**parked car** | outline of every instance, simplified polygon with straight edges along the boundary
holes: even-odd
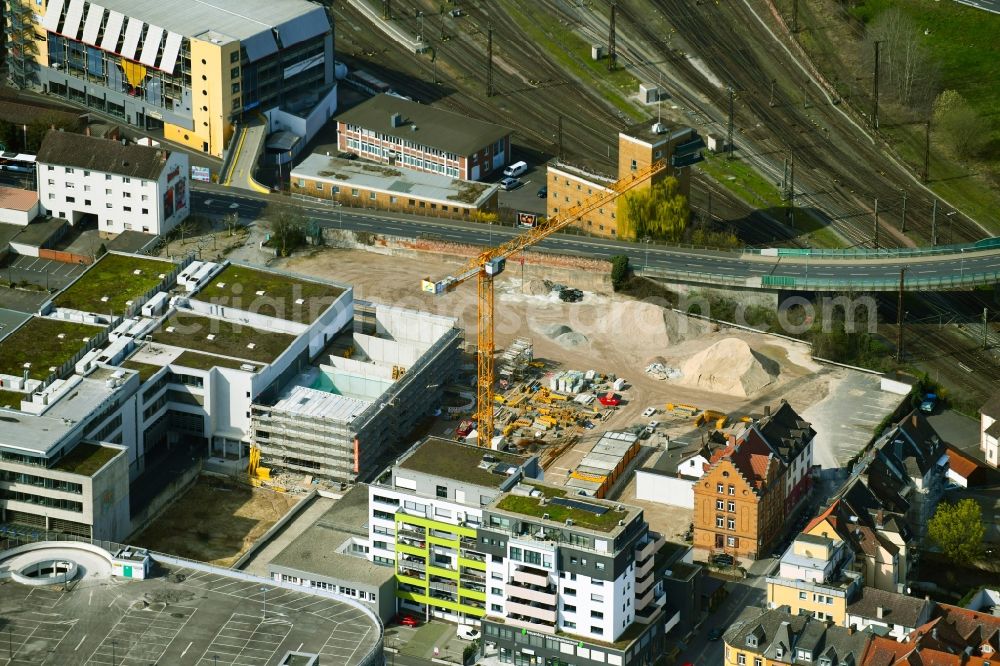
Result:
[[[647,418],[655,414],[657,410],[656,409],[655,407],[649,407],[642,413],[642,417]]]
[[[503,170],[503,175],[507,177],[515,178],[525,173],[528,169],[527,163],[523,161],[519,161],[510,165]]]
[[[500,182],[501,188],[506,191],[510,191],[517,188],[521,184],[519,178],[509,177],[504,177]]]
[[[655,420],[651,421],[650,421],[647,427],[652,431],[655,431],[659,424],[659,422]]]
[[[542,186],[537,192],[537,197],[540,198],[547,198],[547,184],[546,186]]]
[[[707,637],[709,641],[717,641],[721,638],[724,633],[722,627],[717,626],[710,629],[708,633]]]
[[[920,411],[928,414],[933,413],[937,405],[938,396],[934,393],[928,393],[923,398],[919,406]]]
[[[416,616],[409,614],[401,614],[397,616],[397,623],[404,626],[413,627],[419,626],[420,620]]]
[[[717,566],[731,566],[735,564],[735,558],[728,554],[723,553],[719,553],[711,556],[711,563]]]
[[[481,636],[481,632],[474,627],[467,625],[458,625],[457,630],[457,638],[464,640],[473,641],[479,639]]]

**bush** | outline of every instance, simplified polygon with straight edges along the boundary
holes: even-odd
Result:
[[[477,639],[464,648],[463,653],[463,663],[468,663],[473,660],[478,653],[479,649],[479,640]]]
[[[629,259],[627,255],[616,255],[610,258],[611,266],[611,279],[613,290],[618,291],[624,286],[628,277],[629,269]]]

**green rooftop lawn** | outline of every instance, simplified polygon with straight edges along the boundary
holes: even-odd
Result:
[[[614,529],[625,514],[617,511],[612,506],[601,516],[588,511],[564,506],[550,502],[544,505],[539,504],[540,497],[531,497],[509,494],[502,499],[497,505],[497,509],[541,519],[544,514],[548,514],[551,521],[563,523],[568,519],[572,519],[575,526],[604,532],[608,532]],[[541,487],[548,499],[565,496],[565,491],[552,489],[548,487]],[[573,498],[588,503],[587,497]]]
[[[158,371],[162,368],[162,366],[140,362],[133,360],[128,360],[120,365],[125,368],[137,371],[139,374],[141,382],[145,382],[150,378]]]
[[[0,374],[22,376],[25,362],[30,363],[29,378],[43,380],[52,372],[51,367],[60,367],[84,347],[84,338],[91,338],[101,331],[101,327],[47,318],[35,317],[0,342]]]
[[[209,370],[216,367],[235,369],[241,369],[241,365],[246,364],[248,361],[221,357],[189,351],[184,351],[174,362],[175,364],[189,368],[203,370]],[[258,365],[255,369],[259,369]]]
[[[291,345],[296,337],[286,334],[269,332],[230,322],[196,315],[175,313],[160,326],[152,335],[153,342],[173,346],[195,351],[241,359],[267,365],[272,362]]]
[[[59,460],[52,468],[58,470],[90,477],[122,451],[112,448],[86,443],[80,443],[68,454]]]
[[[485,486],[499,487],[509,477],[478,468],[484,456],[490,455],[507,464],[518,466],[525,462],[525,458],[516,455],[492,451],[439,438],[433,437],[424,441],[416,450],[400,463],[400,468],[438,475],[448,478]]]
[[[161,284],[162,280],[159,276],[170,272],[174,268],[174,264],[163,260],[136,257],[127,255],[107,254],[91,267],[73,284],[55,297],[54,306],[89,312],[102,314],[110,312],[121,314],[128,302],[137,298]],[[134,274],[136,270],[142,271],[139,275]]]
[[[0,408],[7,408],[17,410],[19,410],[21,402],[24,398],[28,397],[28,394],[11,391],[0,390]]]
[[[263,271],[234,264],[230,264],[211,280],[195,297],[199,301],[214,303],[229,307],[302,323],[310,323],[320,316],[345,290],[338,287],[291,276]]]

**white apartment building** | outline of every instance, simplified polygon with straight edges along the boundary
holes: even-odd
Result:
[[[995,396],[980,409],[981,421],[981,434],[980,447],[987,463],[994,468],[1000,467],[1000,425],[998,421],[1000,417],[1000,396]]]
[[[129,230],[158,235],[169,231],[189,215],[190,197],[188,182],[189,164],[187,155],[180,152],[53,130],[47,134],[39,150],[36,162],[40,206],[54,217],[63,218],[73,225],[94,221],[102,233],[116,235]]]

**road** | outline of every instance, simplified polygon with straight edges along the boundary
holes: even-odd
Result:
[[[647,247],[632,243],[557,233],[535,246],[540,250],[607,259],[617,254],[627,254],[634,268],[651,276],[678,277],[687,281],[712,285],[723,283],[749,287],[795,289],[807,284],[826,284],[828,289],[845,288],[849,285],[877,290],[897,290],[901,268],[907,268],[906,289],[926,289],[930,280],[962,279],[971,284],[974,276],[1000,275],[1000,249],[978,250],[903,259],[816,259],[807,255],[795,257],[772,257],[746,253],[689,249],[651,245]],[[458,221],[389,216],[318,203],[303,202],[303,211],[322,227],[379,233],[402,237],[432,237],[461,244],[494,245],[519,233],[519,229],[505,226],[476,224]],[[254,218],[264,206],[265,196],[213,189],[210,193],[201,186],[192,192],[193,203],[210,213],[224,213],[234,203],[239,203],[241,216]],[[204,207],[205,200],[211,200],[211,206]],[[784,285],[780,280],[792,281]]]
[[[996,14],[1000,14],[1000,0],[954,0],[957,2],[969,6]]]

